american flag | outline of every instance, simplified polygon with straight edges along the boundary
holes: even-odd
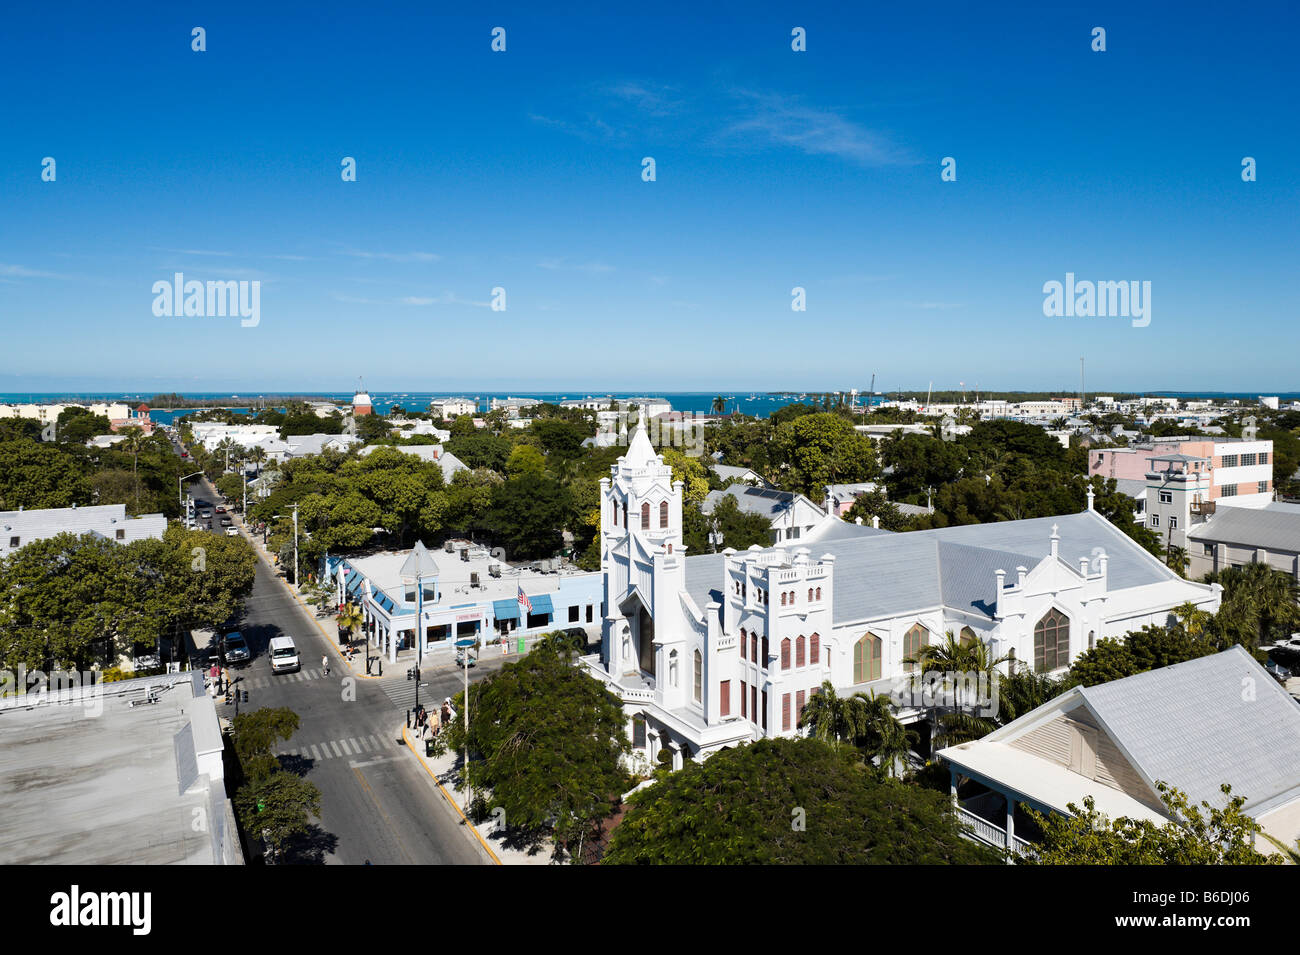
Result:
[[[529,613],[531,613],[533,609],[531,602],[521,587],[519,587],[517,598],[519,604]]]

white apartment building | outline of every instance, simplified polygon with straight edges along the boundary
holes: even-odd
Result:
[[[666,747],[675,766],[740,742],[797,734],[801,709],[828,679],[840,694],[887,692],[913,668],[907,661],[923,646],[943,640],[945,632],[989,641],[995,655],[1008,654],[1043,673],[1059,672],[1098,640],[1168,620],[1172,608],[1188,601],[1214,612],[1222,589],[1184,580],[1091,509],[1058,517],[895,534],[826,518],[812,533],[791,545],[688,556],[682,546],[682,488],[639,427],[628,449],[602,483],[601,547],[605,613],[600,654],[583,658],[583,666],[623,701],[634,746],[633,764],[651,766]],[[899,718],[914,722],[925,716],[919,709],[902,709]]]
[[[477,401],[466,398],[442,398],[431,401],[428,407],[429,411],[445,420],[449,421],[461,415],[476,415],[478,411]]]
[[[0,418],[21,418],[38,420],[43,424],[56,422],[62,412],[69,408],[82,408],[97,416],[105,416],[111,421],[131,418],[132,409],[129,405],[119,402],[110,403],[96,402],[97,403],[0,404]]]

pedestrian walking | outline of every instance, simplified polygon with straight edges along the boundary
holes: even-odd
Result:
[[[324,676],[328,677],[330,668],[329,660],[327,655],[322,657],[322,665]]]

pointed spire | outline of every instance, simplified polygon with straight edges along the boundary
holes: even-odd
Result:
[[[657,457],[645,428],[644,411],[639,417],[636,433],[632,439],[627,453],[624,457],[626,464],[632,467],[641,467],[650,465],[655,463]]]
[[[422,542],[417,540],[409,556],[402,566],[400,573],[402,578],[411,580],[431,578],[438,576],[439,572],[438,565]]]

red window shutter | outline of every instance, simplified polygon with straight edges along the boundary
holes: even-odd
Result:
[[[814,591],[811,587],[808,591],[808,600],[811,602],[813,599]]]
[[[805,691],[801,690],[796,693],[796,716],[797,720],[802,720],[802,714],[805,704]]]
[[[810,636],[810,652],[811,662],[814,666],[819,664],[819,634],[815,632]]]
[[[789,731],[791,723],[790,718],[790,693],[784,693],[782,699],[782,731]]]
[[[730,715],[730,681],[721,681],[720,688],[720,715],[725,717]]]
[[[781,645],[781,665],[783,670],[788,670],[790,667],[790,642],[789,638],[783,638]]]
[[[741,681],[741,699],[742,717],[748,718],[748,687],[746,681]]]
[[[767,730],[768,726],[768,692],[765,688],[761,693],[761,725],[763,730]]]
[[[804,635],[798,635],[796,642],[796,667],[802,667],[806,665],[805,657],[806,643]]]
[[[758,701],[758,693],[757,686],[750,687],[750,719],[756,722],[759,716]],[[767,693],[764,690],[764,699]]]
[[[740,632],[740,648],[742,660],[747,659],[747,635],[745,629],[742,628]]]

